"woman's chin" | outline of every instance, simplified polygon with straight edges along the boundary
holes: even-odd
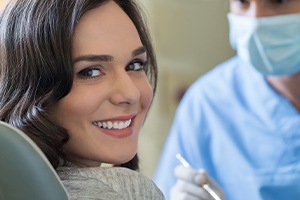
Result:
[[[115,165],[120,165],[128,162],[133,159],[137,152],[135,151],[133,152],[131,152],[126,154],[116,155],[116,157],[110,159],[107,163],[109,163]]]

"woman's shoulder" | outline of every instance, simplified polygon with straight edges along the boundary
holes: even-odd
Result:
[[[93,192],[95,197],[99,197],[108,192],[110,196],[114,193],[115,196],[118,196],[117,199],[146,199],[158,199],[156,200],[165,199],[162,193],[154,183],[153,181],[145,176],[141,173],[136,171],[121,167],[95,167],[89,168],[67,167],[61,167],[56,170],[63,183],[68,191],[71,187],[71,192],[77,194],[76,190]]]

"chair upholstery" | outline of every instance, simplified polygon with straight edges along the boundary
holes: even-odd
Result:
[[[0,199],[3,200],[68,200],[68,196],[66,191],[55,171],[43,153],[37,146],[28,136],[18,129],[6,123],[0,121]]]

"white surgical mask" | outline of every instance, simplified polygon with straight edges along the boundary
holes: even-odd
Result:
[[[300,71],[300,14],[293,14],[272,16],[268,17],[254,18],[236,15],[229,12],[228,17],[230,32],[230,41],[232,48],[236,50],[239,57],[244,61],[250,64],[260,72],[266,75],[288,75]]]

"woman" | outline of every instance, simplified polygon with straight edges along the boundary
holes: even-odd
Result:
[[[10,2],[2,14],[0,24],[1,29],[0,36],[1,46],[0,63],[0,116],[2,120],[16,126],[30,136],[35,143],[40,147],[58,173],[66,187],[72,199],[124,199],[163,199],[162,194],[152,182],[140,174],[131,170],[138,170],[137,146],[138,142],[138,134],[148,111],[155,91],[157,75],[156,62],[149,37],[148,31],[138,7],[133,0],[49,0],[45,1],[35,0],[16,0]],[[115,166],[108,168],[98,167],[107,162]]]

